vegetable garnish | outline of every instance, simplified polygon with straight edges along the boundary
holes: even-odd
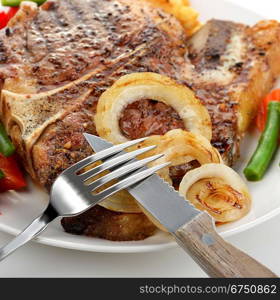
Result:
[[[9,21],[15,14],[16,14],[19,9],[19,7],[10,7],[8,11],[7,12],[7,16]]]
[[[274,102],[269,102],[268,109],[268,115],[266,124],[265,129],[262,134],[259,141],[257,148],[248,164],[244,170],[244,174],[249,181],[256,181],[261,180],[263,176],[278,146],[278,140],[280,129],[280,102]]]
[[[0,29],[5,28],[8,22],[8,20],[6,12],[0,12]]]
[[[26,183],[20,170],[17,164],[15,155],[13,155],[15,151],[15,147],[11,142],[3,126],[0,122],[0,192],[11,190],[19,189],[26,186]]]
[[[24,179],[22,174],[17,164],[15,156],[6,157],[1,154],[0,155],[0,168],[4,174],[4,178],[0,179],[0,192],[2,192],[10,190],[16,190],[25,187],[26,185],[25,179]]]
[[[16,13],[18,11],[18,7],[10,7],[8,11],[6,12],[2,11],[1,13],[0,11],[0,29],[2,29],[6,27],[8,22],[9,22],[9,21]]]
[[[2,124],[0,122],[0,153],[7,157],[12,155],[15,151],[15,147],[14,146],[11,142]]]
[[[205,164],[186,173],[180,184],[179,193],[187,199],[197,208],[201,210],[206,210],[209,214],[213,216],[216,221],[225,223],[235,221],[241,218],[249,212],[251,205],[251,197],[248,189],[245,183],[240,176],[233,169],[223,164],[211,163],[209,164]]]
[[[273,101],[280,101],[280,89],[275,89],[277,90],[274,90],[266,96],[263,100],[261,104],[257,115],[256,122],[257,128],[261,131],[263,131],[265,127],[267,116],[268,108],[268,104]]]
[[[16,7],[20,5],[20,3],[24,0],[1,0],[3,6],[7,6]],[[43,4],[46,0],[28,0],[34,2],[35,2],[39,5]]]

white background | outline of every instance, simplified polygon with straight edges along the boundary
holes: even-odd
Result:
[[[31,242],[25,246],[1,263],[0,272],[0,277],[205,277],[205,275],[186,253],[179,248],[154,253],[134,254],[114,254],[92,253],[83,252],[51,247]],[[254,228],[242,233],[228,239],[228,241],[246,252],[270,268],[276,273],[280,274],[280,215],[271,220]],[[229,0],[256,11],[261,14],[270,18],[275,18],[280,20],[280,0]],[[0,232],[0,246],[12,238],[8,235]]]

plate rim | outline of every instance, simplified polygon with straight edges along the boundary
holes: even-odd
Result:
[[[91,252],[108,253],[136,253],[153,252],[165,250],[170,249],[175,247],[179,247],[175,241],[170,237],[170,242],[162,244],[146,245],[123,245],[119,246],[113,245],[109,246],[99,245],[92,243],[92,245],[76,243],[71,241],[59,240],[55,238],[39,236],[32,240],[32,242],[38,242],[38,243],[50,246],[68,249]],[[280,213],[280,206],[272,211],[258,218],[247,223],[243,224],[238,227],[227,230],[223,232],[219,233],[223,238],[227,238],[234,235],[239,233],[244,232],[249,229],[259,225],[276,216]],[[11,235],[15,236],[20,233],[20,230],[14,228],[8,225],[2,224],[0,222],[0,230]]]

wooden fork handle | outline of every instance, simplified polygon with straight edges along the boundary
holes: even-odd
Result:
[[[227,242],[217,234],[212,218],[207,213],[203,212],[190,222],[184,225],[177,230],[174,235],[178,243],[185,251],[189,253],[192,257],[210,277],[229,278],[237,277],[244,278],[251,278],[255,277],[268,278],[273,278],[278,277],[273,272],[251,257]]]

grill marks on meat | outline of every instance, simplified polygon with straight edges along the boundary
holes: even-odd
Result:
[[[82,9],[73,1],[64,1],[67,9],[58,3],[49,11],[45,11],[46,19],[46,24],[41,25],[42,31],[47,47],[48,53],[44,53],[43,59],[38,62],[34,67],[35,73],[39,80],[39,84],[44,85],[45,90],[47,85],[53,85],[77,79],[87,71],[88,67],[94,68],[100,64],[100,55],[94,52],[91,58],[90,50],[93,48],[101,49],[102,43],[95,44],[94,37],[96,33],[95,27],[98,28],[99,39],[103,38],[106,33],[100,25],[97,27],[97,23],[91,13],[90,7]],[[37,17],[35,21],[41,22],[41,12]],[[62,23],[54,20],[62,17],[64,21]],[[82,15],[83,17],[81,22]]]
[[[94,122],[87,116],[94,114],[94,108],[101,93],[122,75],[132,72],[148,71],[165,73],[176,79],[182,72],[181,68],[185,64],[183,56],[186,38],[182,29],[177,21],[162,13],[158,18],[157,10],[148,8],[141,0],[132,5],[129,0],[109,1],[100,1],[94,0],[86,2],[62,0],[63,1],[47,1],[34,16],[34,21],[25,23],[21,20],[15,20],[12,27],[14,34],[24,24],[29,35],[28,42],[29,51],[35,49],[40,55],[34,59],[32,54],[26,52],[24,56],[14,53],[18,60],[17,72],[25,71],[25,77],[33,79],[32,86],[20,87],[27,94],[29,87],[32,94],[19,101],[14,100],[6,103],[8,110],[17,114],[17,123],[10,122],[11,116],[7,117],[6,124],[8,131],[21,132],[16,127],[20,127],[23,140],[13,138],[24,159],[26,166],[35,179],[49,188],[55,173],[59,174],[62,170],[61,166],[44,164],[46,168],[42,168],[41,158],[52,160],[56,152],[50,151],[44,144],[59,142],[52,139],[52,134],[48,137],[48,126],[53,125],[51,132],[62,126],[65,131],[65,135],[71,137],[76,125],[77,134],[83,139],[79,124],[74,124],[68,134],[68,126],[63,126],[64,118],[71,118],[71,114],[79,112],[81,119],[87,120],[83,131],[95,133],[95,129],[89,124]],[[18,85],[18,78],[6,78],[5,90],[20,92]],[[64,26],[53,19],[61,15],[65,15],[65,23],[74,23]],[[69,159],[66,154],[61,165],[65,167],[73,163],[73,159]],[[82,147],[80,158],[88,154]],[[44,131],[44,138],[37,141],[34,136],[39,137]],[[84,24],[77,22],[79,18],[83,19]],[[36,144],[36,151],[31,150]],[[77,21],[73,22],[76,14]],[[20,119],[22,124],[17,124]]]
[[[280,68],[271,61],[270,57],[275,55],[279,58],[280,54],[279,37],[280,37],[279,28],[278,22],[261,22],[253,27],[226,21],[212,20],[207,23],[203,28],[192,37],[188,43],[188,58],[192,64],[193,69],[189,69],[188,84],[195,92],[197,96],[207,108],[210,114],[212,120],[213,136],[212,145],[217,148],[222,155],[224,160],[227,164],[232,165],[239,155],[239,144],[241,139],[255,115],[259,102],[268,92],[271,89],[276,77],[279,75]],[[267,40],[266,45],[266,50],[262,50],[257,46],[256,39],[259,41]],[[268,50],[267,45],[273,45],[277,46],[273,49]],[[263,58],[260,53],[264,54]]]
[[[33,54],[35,54],[36,64],[32,67],[39,84],[43,90],[47,90],[48,86],[52,87],[57,84],[61,85],[79,78],[84,74],[101,65],[111,64],[111,60],[125,53],[129,53],[144,43],[148,43],[157,40],[161,41],[165,35],[155,24],[150,11],[140,3],[136,3],[132,6],[126,4],[130,1],[91,1],[66,0],[53,2],[53,5],[43,5],[41,9],[30,26],[29,48],[34,49]],[[178,34],[171,42],[178,42]],[[168,22],[168,17],[165,17],[164,22]],[[56,21],[60,19],[65,21]]]
[[[189,42],[189,51],[188,56],[195,70],[189,83],[195,91],[197,96],[206,106],[210,114],[212,121],[213,134],[212,145],[217,148],[222,155],[225,162],[231,166],[238,155],[239,141],[239,134],[237,124],[237,119],[238,101],[230,95],[231,86],[233,82],[239,74],[232,71],[234,66],[247,60],[247,46],[249,42],[245,34],[246,26],[226,21],[213,20],[207,23]]]
[[[199,39],[195,43],[190,42],[189,52],[188,56],[195,68],[197,72],[202,72],[208,69],[212,70],[219,66],[222,66],[223,62],[221,58],[225,53],[227,49],[228,44],[231,44],[232,32],[236,30],[237,25],[233,23],[227,21],[223,21],[215,20],[205,26],[202,30],[205,33],[196,35],[193,39]]]
[[[228,96],[228,90],[220,89],[220,86],[213,84],[203,84],[203,86],[197,86],[196,93],[197,97],[206,105],[210,114],[212,123],[213,133],[212,141],[211,142],[214,147],[218,149],[223,158],[224,162],[230,165],[232,165],[237,158],[239,154],[239,142],[240,138],[237,126],[237,117],[238,103]]]
[[[147,136],[156,135],[162,135],[171,130],[180,128],[185,129],[184,123],[176,111],[171,107],[161,102],[156,101],[147,99],[142,99],[130,104],[125,108],[119,121],[120,128],[125,136],[129,139],[135,139]]]
[[[96,134],[94,125],[92,121],[92,115],[84,111],[80,112],[75,112],[66,116],[62,121],[58,121],[53,125],[49,126],[44,134],[33,147],[33,152],[34,164],[38,178],[40,178],[41,183],[44,183],[45,187],[49,190],[57,175],[67,168],[70,165],[75,163],[92,154],[92,150],[88,143],[85,140],[82,135],[84,131],[90,132]]]

